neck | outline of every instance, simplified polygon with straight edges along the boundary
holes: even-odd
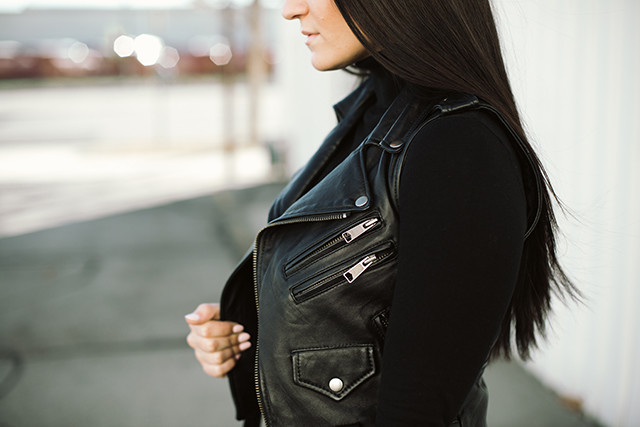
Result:
[[[373,110],[385,109],[390,105],[399,93],[403,86],[402,80],[388,71],[383,67],[372,57],[367,58],[354,65],[371,80],[375,97],[375,102],[372,106]]]

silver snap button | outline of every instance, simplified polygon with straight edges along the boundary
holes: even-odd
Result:
[[[355,202],[355,206],[360,207],[361,207],[367,204],[368,202],[368,198],[365,196],[360,196]]]
[[[343,389],[344,385],[343,381],[341,379],[337,378],[332,378],[329,382],[329,388],[334,392],[339,392]]]

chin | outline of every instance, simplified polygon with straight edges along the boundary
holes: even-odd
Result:
[[[314,68],[319,71],[329,71],[343,68],[350,64],[346,63],[348,64],[335,63],[323,61],[315,60],[312,57],[311,63]]]
[[[319,71],[326,71],[337,70],[342,69],[364,58],[356,58],[338,62],[338,61],[331,62],[315,60],[312,57],[311,63],[314,68]]]

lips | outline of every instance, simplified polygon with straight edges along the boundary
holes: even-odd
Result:
[[[305,37],[306,36],[305,44],[309,45],[309,44],[313,42],[314,39],[318,37],[319,33],[315,33],[310,31],[303,30],[302,33]]]

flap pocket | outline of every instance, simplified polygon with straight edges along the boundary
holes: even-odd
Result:
[[[374,346],[364,344],[360,345],[307,349],[296,350],[292,352],[294,383],[321,393],[337,401],[341,400],[354,389],[375,373]]]

